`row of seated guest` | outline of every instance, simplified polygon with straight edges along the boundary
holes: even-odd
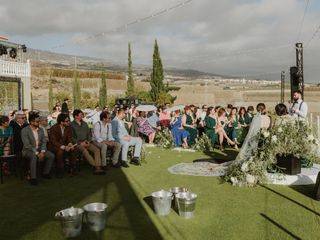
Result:
[[[129,109],[125,109],[126,117],[125,125],[132,136],[137,136],[137,132],[148,137],[149,143],[153,143],[157,130],[161,130],[161,127],[170,127],[175,146],[181,146],[185,148],[196,143],[195,142],[196,138],[202,136],[202,134],[208,130],[205,119],[208,114],[209,116],[208,109],[204,104],[201,114],[195,115],[191,106],[184,107],[185,112],[180,118],[180,111],[173,112],[171,116],[169,111],[163,111],[163,108],[159,108],[157,114],[154,112],[141,112],[137,113],[132,107],[132,114]],[[214,120],[215,129],[214,134],[210,133],[210,136],[213,137],[212,144],[219,144],[221,149],[223,149],[223,142],[226,142],[230,145],[234,145],[236,149],[238,146],[244,139],[252,118],[253,107],[249,107],[246,113],[245,108],[241,108],[238,116],[237,108],[236,108],[229,104],[227,110],[227,111],[219,106],[209,110],[213,111],[211,115]],[[168,121],[170,116],[169,124]]]
[[[239,141],[243,141],[247,133],[253,117],[253,109],[249,108],[249,113],[245,114],[245,108],[240,108],[238,116],[237,112],[237,108],[233,107],[232,108],[227,118],[225,108],[218,107],[214,108],[213,107],[209,107],[206,114],[204,126],[205,126],[205,131],[207,135],[210,139],[213,145],[219,142],[220,150],[224,150],[223,143],[226,140],[229,145],[234,145],[236,149],[238,149]]]
[[[187,147],[191,144],[195,144],[195,139],[197,135],[196,125],[194,123],[191,128],[190,121],[191,116],[185,116],[184,123],[183,125],[181,117],[177,116],[176,120],[179,122],[175,122],[173,116],[172,118],[170,112],[166,112],[164,111],[160,112],[159,116],[153,111],[149,112],[137,111],[133,111],[133,113],[131,114],[127,112],[129,111],[124,109],[126,116],[131,115],[131,123],[129,126],[129,117],[125,122],[126,126],[129,131],[131,136],[136,136],[139,134],[141,134],[148,137],[148,141],[151,145],[153,143],[157,131],[159,131],[163,128],[167,127],[171,128],[172,132],[175,133],[174,137],[175,141],[174,141],[177,146]],[[180,140],[180,136],[177,135],[179,132],[175,130],[179,124],[179,128],[186,128],[187,136],[185,136]],[[174,114],[178,114],[178,110],[177,112]],[[191,138],[190,135],[189,130],[191,133]],[[162,118],[159,117],[162,116]]]
[[[113,147],[113,153],[112,162],[114,167],[130,167],[127,163],[127,157],[129,146],[135,146],[135,152],[131,164],[140,165],[139,157],[141,150],[142,140],[138,137],[134,138],[129,136],[124,127],[123,119],[125,115],[123,111],[120,110],[117,115],[111,123],[111,115],[103,111],[100,117],[101,121],[96,123],[95,129],[92,133],[87,124],[83,119],[83,112],[76,109],[73,113],[74,120],[70,125],[70,119],[68,114],[59,114],[57,118],[57,124],[51,127],[48,135],[46,127],[48,124],[45,117],[41,117],[36,113],[29,114],[29,124],[26,122],[25,115],[18,112],[10,124],[13,127],[7,127],[9,121],[5,117],[1,118],[3,129],[13,129],[13,147],[18,153],[22,152],[23,159],[28,161],[30,165],[30,185],[37,185],[37,161],[43,162],[44,166],[42,174],[42,178],[50,178],[50,172],[55,159],[56,161],[56,172],[58,177],[62,177],[64,172],[64,162],[67,157],[70,164],[70,173],[72,173],[76,158],[79,153],[95,168],[94,174],[102,175],[106,173],[103,168],[106,164],[106,151],[108,147]],[[1,141],[7,141],[7,137],[2,136]],[[118,158],[122,147],[121,162]],[[93,153],[92,157],[89,152]],[[101,124],[101,129],[98,128]]]
[[[150,144],[154,141],[155,132],[163,127],[170,127],[176,145],[186,147],[194,144],[196,137],[201,135],[201,127],[209,134],[213,144],[218,142],[221,148],[224,141],[237,146],[242,131],[248,128],[252,114],[249,107],[247,112],[242,107],[237,115],[237,109],[229,106],[227,111],[218,107],[209,111],[207,107],[203,106],[201,113],[197,112],[193,106],[186,107],[184,115],[180,116],[180,111],[173,112],[171,117],[170,112],[160,110],[158,117],[155,112],[147,113],[140,113],[140,117],[134,110],[134,106],[131,110],[131,114],[129,109],[119,110],[114,116],[120,113],[124,115],[121,120],[126,129],[127,140],[132,137],[136,137],[141,133],[148,136]],[[70,119],[65,116],[61,115],[59,122],[55,128],[52,127],[52,133],[49,140],[46,129],[47,123],[45,118],[39,117],[39,127],[43,129],[45,142],[48,143],[49,150],[56,154],[57,172],[63,172],[65,155],[67,155],[70,163],[71,169],[75,161],[74,152],[80,151],[91,165],[95,167],[95,174],[104,174],[102,168],[106,163],[105,150],[107,146],[114,148],[114,154],[112,160],[113,164],[117,166],[117,160],[120,153],[119,147],[120,141],[115,141],[115,137],[100,130],[101,123],[104,126],[103,130],[108,132],[109,125],[112,133],[110,115],[103,115],[100,122],[95,122],[93,138],[87,124],[82,120],[83,114],[80,109],[74,112],[74,120],[70,128],[68,128]],[[13,143],[14,152],[18,153],[22,152],[23,144],[21,140],[21,129],[27,125],[24,113],[18,111],[15,116],[15,120],[10,123],[13,130],[13,136],[15,140]],[[67,129],[65,137],[63,128],[74,129],[71,132],[71,140]],[[211,119],[202,116],[204,112],[213,119],[210,121],[204,121]],[[126,165],[126,157],[122,157],[121,161],[122,165]],[[67,142],[58,144],[61,139]],[[93,152],[93,157],[88,153]],[[214,129],[209,124],[214,125]],[[1,128],[5,129],[4,124]],[[168,125],[169,116],[170,120]]]
[[[104,174],[104,170],[100,168],[106,166],[106,151],[109,147],[113,149],[112,164],[113,167],[130,167],[127,163],[129,146],[135,146],[134,155],[130,163],[136,165],[140,165],[139,157],[141,152],[142,142],[141,138],[137,137],[131,137],[126,130],[124,120],[125,115],[124,110],[120,109],[112,121],[111,120],[111,114],[106,112],[101,112],[100,117],[100,121],[96,122],[93,127],[93,134],[87,124],[83,119],[84,115],[81,110],[76,109],[73,113],[74,120],[71,124],[73,143],[76,144],[76,149],[81,152],[84,157],[91,165],[95,167],[95,174]],[[93,153],[94,157],[90,156],[89,152]],[[122,153],[119,161],[120,152]]]

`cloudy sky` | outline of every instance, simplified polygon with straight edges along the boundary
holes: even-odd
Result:
[[[133,63],[151,65],[154,40],[158,41],[163,62],[165,67],[188,68],[215,73],[274,79],[280,75],[281,70],[286,70],[295,63],[295,54],[294,43],[303,42],[305,47],[304,52],[305,82],[320,82],[318,75],[320,58],[320,31],[314,35],[320,24],[320,0],[190,0],[185,4],[170,10],[174,6],[187,0],[57,0],[53,1],[45,0],[0,0],[0,35],[8,37],[10,41],[28,45],[27,47],[75,55],[82,55],[98,57],[125,64],[127,60],[127,44],[131,41]],[[163,12],[156,17],[148,17],[159,12]]]

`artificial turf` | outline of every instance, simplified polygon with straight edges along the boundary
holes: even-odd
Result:
[[[88,167],[82,167],[77,176],[70,178],[46,180],[41,180],[39,185],[34,187],[12,176],[5,178],[5,183],[0,186],[0,239],[51,239],[65,239],[61,233],[59,222],[54,219],[55,212],[71,206],[81,207],[90,202],[104,202],[108,204],[107,215],[107,225],[104,231],[98,233],[92,232],[84,225],[81,235],[76,239],[205,239],[320,239],[320,203],[312,199],[313,185],[293,187],[270,185],[247,188],[234,187],[216,177],[183,176],[170,174],[166,168],[181,162],[191,162],[196,159],[220,158],[231,159],[237,154],[229,149],[228,156],[223,156],[218,152],[207,154],[196,152],[180,152],[155,148],[147,148],[147,162],[140,166],[132,166],[127,169],[110,169],[106,176],[94,176]],[[198,194],[194,219],[182,219],[173,209],[167,216],[158,216],[154,213],[152,204],[151,193],[162,189],[166,190],[175,186],[183,186]]]

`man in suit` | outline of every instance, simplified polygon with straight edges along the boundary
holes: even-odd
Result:
[[[64,174],[64,161],[67,156],[69,160],[69,173],[72,177],[74,170],[74,166],[75,164],[77,151],[75,151],[75,147],[72,143],[72,134],[71,132],[69,115],[64,113],[58,114],[57,124],[51,127],[49,137],[49,150],[55,154],[56,165],[57,169],[57,177],[62,178]]]
[[[16,112],[14,120],[13,120],[9,123],[13,130],[13,153],[15,154],[19,154],[21,153],[23,148],[23,144],[21,138],[21,130],[28,125],[26,121],[26,116],[23,111],[20,111]]]
[[[129,146],[134,146],[134,155],[130,163],[136,165],[140,165],[140,163],[139,159],[141,151],[142,143],[142,139],[139,137],[133,137],[129,135],[125,127],[123,119],[124,119],[125,115],[125,111],[122,109],[120,109],[117,115],[112,121],[112,134],[115,139],[116,142],[118,142],[122,145],[121,164],[124,167],[130,167],[127,163],[128,152]]]
[[[34,113],[29,115],[29,126],[22,129],[21,134],[21,138],[23,143],[23,147],[22,154],[24,157],[30,161],[30,170],[31,174],[30,185],[38,185],[37,179],[37,175],[36,170],[37,161],[45,161],[44,169],[42,175],[43,178],[50,179],[50,173],[51,169],[54,159],[54,155],[49,151],[48,151],[46,146],[47,144],[43,130],[39,128],[39,115]]]
[[[26,120],[26,116],[23,111],[17,111],[14,116],[14,119],[10,121],[10,126],[12,127],[13,131],[13,139],[12,144],[13,154],[17,155],[16,156],[15,163],[14,163],[18,170],[19,169],[23,169],[23,164],[22,154],[23,144],[21,138],[21,131],[24,127],[28,126],[28,124]]]

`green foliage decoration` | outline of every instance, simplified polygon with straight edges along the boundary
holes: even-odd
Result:
[[[207,135],[205,134],[202,135],[202,136],[195,139],[195,143],[192,147],[192,149],[197,150],[195,151],[209,152],[214,150],[214,146],[212,145],[211,141]]]
[[[169,129],[167,128],[166,128],[161,131],[157,132],[157,133],[155,137],[155,141],[154,141],[156,145],[162,148],[169,149],[174,147],[174,143],[172,135]]]

